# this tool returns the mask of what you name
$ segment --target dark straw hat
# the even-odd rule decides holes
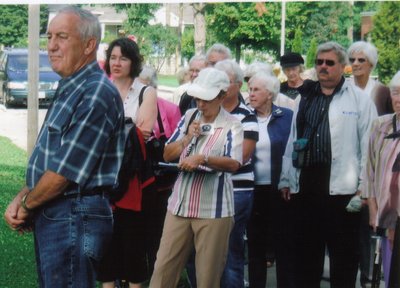
[[[304,60],[300,54],[299,53],[295,53],[289,52],[289,53],[282,55],[280,59],[280,64],[282,68],[285,68],[292,67],[304,64]]]

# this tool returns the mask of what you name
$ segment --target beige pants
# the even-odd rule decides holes
[[[216,219],[199,219],[180,217],[167,212],[162,236],[153,273],[150,284],[150,288],[173,288],[177,286],[181,274],[186,264],[188,258],[194,246],[196,251],[196,260],[195,260],[197,284],[197,288],[212,288],[220,287],[220,279],[223,272],[227,255],[229,240],[229,236],[234,222],[233,217],[220,218]]]

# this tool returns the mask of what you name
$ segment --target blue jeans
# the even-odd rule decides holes
[[[244,240],[244,236],[248,221],[251,215],[253,199],[253,189],[242,191],[234,191],[234,202],[235,214],[234,219],[235,223],[230,235],[227,261],[224,272],[221,279],[221,287],[226,288],[240,288],[244,287],[244,266],[245,258],[244,251],[245,245]]]
[[[96,270],[106,246],[109,242],[111,238],[113,221],[112,213],[107,196],[101,195],[93,195],[89,196],[72,198],[60,198],[50,202],[37,212],[34,226],[35,248],[40,287],[86,288],[95,287],[96,283]]]

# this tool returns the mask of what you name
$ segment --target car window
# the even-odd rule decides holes
[[[14,72],[23,71],[27,71],[27,55],[9,55],[8,64],[7,63],[8,70]]]
[[[42,72],[51,72],[53,71],[51,65],[49,61],[48,55],[40,55],[39,64],[39,71]]]
[[[28,59],[27,55],[9,55],[8,65],[8,69],[11,71],[15,72],[20,71],[27,71],[28,69]],[[40,55],[39,60],[39,71],[42,72],[51,72],[52,70],[51,66],[49,62],[48,57],[47,55]]]

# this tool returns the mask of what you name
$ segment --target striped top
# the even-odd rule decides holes
[[[344,82],[343,78],[331,95],[324,95],[319,85],[315,90],[315,94],[308,98],[304,106],[304,112],[305,121],[303,138],[310,139],[310,148],[309,146],[310,155],[309,166],[314,166],[319,165],[330,166],[332,158],[330,129],[328,113],[330,103],[333,97],[341,88]],[[313,130],[315,131],[312,139],[309,138],[312,136]]]
[[[257,118],[253,111],[249,108],[243,103],[239,101],[239,105],[229,113],[234,116],[242,123],[244,139],[253,140],[257,142],[259,138],[259,130]],[[254,181],[254,166],[252,163],[252,158],[250,158],[248,162],[243,164],[237,172],[232,175],[232,180],[236,182],[234,182],[234,190],[242,190],[246,189],[245,183],[250,183]],[[236,187],[239,182],[244,184],[239,186],[241,187]],[[254,186],[252,185],[246,188],[251,188]]]
[[[172,214],[184,217],[210,219],[226,217],[230,217],[234,215],[233,186],[230,173],[220,171],[216,172],[184,172],[180,173],[175,183],[172,194],[169,199],[168,209]],[[201,154],[212,156],[225,156],[236,160],[242,164],[242,153],[243,131],[241,123],[235,117],[231,115],[225,110],[222,107],[217,117],[212,125],[214,129],[212,133],[205,135],[199,137],[195,146],[190,153],[190,155]],[[195,110],[190,108],[182,118],[177,127],[174,133],[170,138],[167,143],[174,142],[183,138],[186,130],[186,126]],[[188,145],[181,154],[181,159],[185,158],[190,145]]]
[[[378,208],[377,215],[377,221],[376,225],[383,228],[395,228],[397,217],[400,213],[400,203],[390,203],[394,200],[390,190],[390,184],[393,176],[392,169],[394,163],[397,156],[400,152],[400,138],[388,139],[384,139],[384,137],[394,132],[392,123],[393,115],[392,114],[382,116],[375,120],[371,132],[368,149],[367,160],[365,171],[366,175],[365,174],[364,188],[362,192],[364,197],[369,198],[376,198]],[[389,209],[390,206],[397,207],[397,211],[394,209]],[[399,122],[396,127],[400,128]]]
[[[64,194],[68,194],[101,186],[112,186],[116,183],[117,177],[122,161],[125,142],[123,105],[117,90],[97,64],[96,60],[69,77],[62,79],[56,92],[56,97],[47,114],[28,164],[26,179],[27,186],[31,189],[36,185],[47,169],[63,176],[75,184],[71,184]]]

